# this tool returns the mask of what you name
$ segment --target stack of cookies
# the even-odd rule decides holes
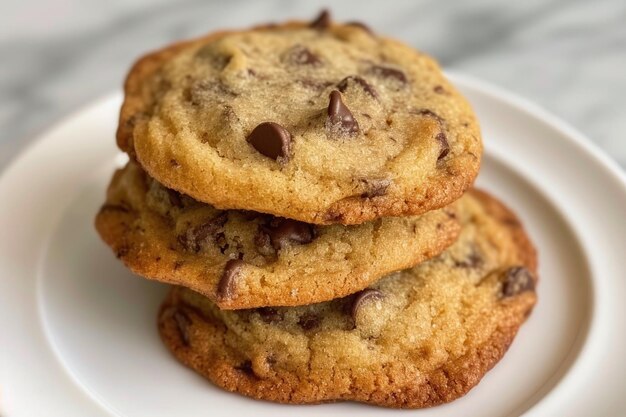
[[[390,407],[426,407],[453,400],[465,394],[500,360],[535,303],[536,252],[515,215],[494,197],[471,188],[480,166],[482,145],[478,123],[468,103],[443,76],[435,60],[393,39],[381,37],[361,23],[337,24],[325,12],[312,22],[288,22],[239,31],[225,31],[167,47],[138,60],[127,78],[117,137],[118,146],[129,155],[130,162],[115,174],[95,223],[101,236],[128,268],[140,276],[174,285],[157,316],[162,340],[178,360],[226,390],[261,399],[289,403],[313,403],[340,400],[360,401]]]

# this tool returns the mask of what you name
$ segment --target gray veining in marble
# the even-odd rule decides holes
[[[67,113],[112,90],[119,89],[126,71],[135,58],[143,52],[177,39],[193,36],[221,27],[239,27],[259,22],[295,17],[310,18],[323,6],[331,6],[337,20],[362,20],[380,32],[399,38],[437,57],[446,68],[470,74],[506,88],[535,102],[578,128],[622,166],[626,165],[626,94],[626,0],[576,1],[559,0],[501,1],[492,0],[468,1],[405,0],[365,1],[298,1],[280,0],[258,1],[231,0],[227,1],[188,0],[179,1],[117,0],[3,0],[0,6],[0,170],[36,134]]]

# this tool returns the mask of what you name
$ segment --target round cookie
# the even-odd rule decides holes
[[[451,401],[467,393],[502,357],[535,304],[536,264],[535,250],[515,216],[499,202],[484,193],[473,191],[462,198],[460,215],[463,226],[459,240],[441,255],[412,269],[390,275],[364,291],[344,298],[309,306],[223,311],[201,295],[180,287],[173,289],[160,311],[159,328],[163,341],[178,359],[222,388],[256,398],[287,403],[313,403],[340,400],[351,400],[391,407],[414,408],[427,407]]]
[[[210,298],[222,308],[235,309],[275,305],[299,305],[328,300],[350,294],[362,289],[388,273],[413,266],[440,253],[457,238],[460,227],[455,215],[454,205],[419,216],[396,218],[384,218],[358,225],[348,226],[339,225],[317,226],[264,214],[231,210],[223,211],[168,189],[149,177],[136,164],[131,163],[115,174],[107,194],[107,199],[96,219],[96,227],[103,239],[132,271],[145,277],[192,288]]]
[[[399,42],[376,35],[360,24],[334,24],[327,16],[312,23],[292,22],[240,31],[220,32],[206,37],[176,44],[145,56],[136,63],[127,77],[117,136],[118,145],[140,163],[152,177],[167,186],[218,208],[252,210],[316,224],[356,224],[386,216],[417,215],[452,203],[471,185],[479,169],[482,145],[478,123],[468,103],[445,78],[435,60]]]

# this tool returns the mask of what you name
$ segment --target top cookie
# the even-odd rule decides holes
[[[445,206],[459,197],[471,185],[479,169],[482,146],[477,121],[467,101],[446,81],[435,60],[397,41],[377,36],[360,24],[332,24],[327,17],[311,23],[291,22],[236,32],[219,32],[197,40],[176,44],[141,58],[127,78],[117,137],[119,146],[139,161],[152,177],[165,185],[219,208],[254,210],[317,224],[356,224],[384,216],[414,215]]]

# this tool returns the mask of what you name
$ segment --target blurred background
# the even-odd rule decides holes
[[[580,130],[626,169],[626,0],[579,1],[557,0],[504,1],[370,0],[335,1],[253,0],[174,0],[0,0],[0,171],[35,135],[66,114],[107,93],[120,90],[126,71],[140,54],[178,39],[199,35],[219,28],[242,27],[262,22],[290,18],[312,19],[322,7],[330,8],[336,20],[361,20],[377,31],[400,39],[436,57],[446,69],[465,73],[508,89],[540,105]]]

